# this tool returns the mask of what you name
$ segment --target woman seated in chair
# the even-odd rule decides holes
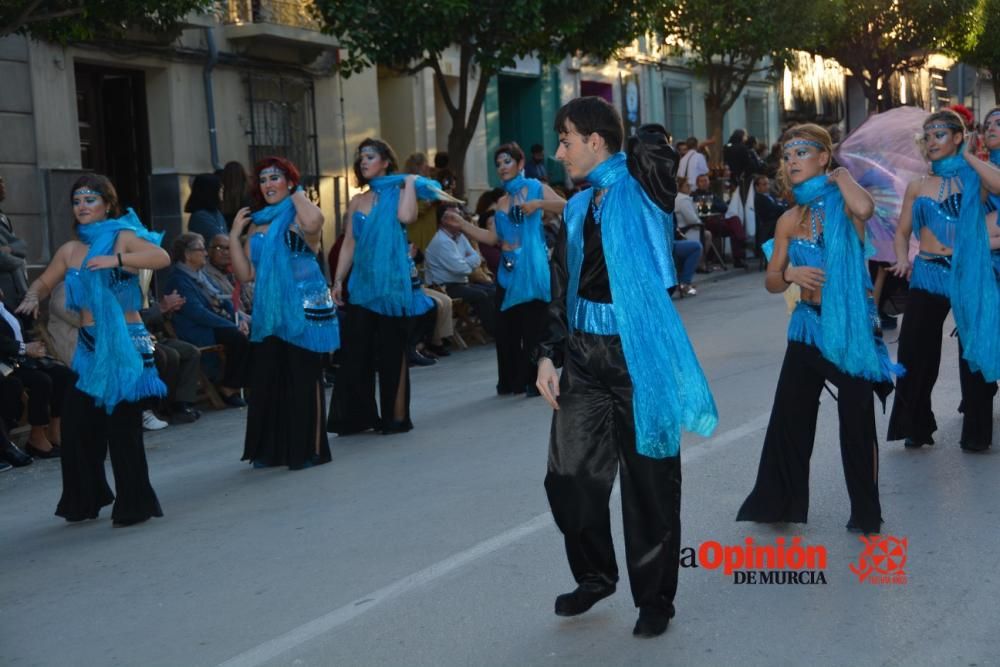
[[[199,347],[222,345],[225,349],[225,362],[220,384],[220,392],[226,405],[243,408],[246,404],[239,394],[245,382],[249,344],[248,337],[249,329],[246,322],[236,317],[232,303],[221,294],[204,272],[207,256],[205,241],[199,233],[183,233],[174,242],[171,254],[173,269],[166,283],[165,293],[176,292],[186,300],[172,318],[178,337]]]

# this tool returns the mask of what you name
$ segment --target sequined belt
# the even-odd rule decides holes
[[[922,254],[915,257],[909,286],[914,289],[920,289],[933,294],[948,297],[950,292],[951,257],[942,255],[926,255]]]
[[[613,303],[602,303],[590,301],[578,296],[575,301],[574,310],[572,314],[573,329],[587,333],[599,335],[615,335],[619,334]]]

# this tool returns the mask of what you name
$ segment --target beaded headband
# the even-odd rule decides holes
[[[381,153],[373,146],[364,146],[357,151],[360,156],[366,156],[381,157]]]
[[[276,166],[270,166],[261,170],[260,173],[261,176],[275,174],[286,175],[286,172],[280,168]]]
[[[924,126],[924,130],[937,129],[950,129],[956,131],[964,131],[965,128],[954,123],[941,122],[943,123],[936,123]]]
[[[506,157],[508,159],[512,160],[514,159],[512,155],[508,152],[505,151],[498,154],[496,157],[498,159]]]
[[[87,188],[82,188],[77,190],[72,193],[74,195],[95,195],[103,197],[103,193]]]
[[[993,116],[997,116],[1000,115],[1000,109],[996,109],[987,114],[987,115],[983,121],[984,125],[988,124]]]
[[[799,145],[806,145],[814,147],[820,150],[826,150],[824,146],[820,143],[812,140],[804,139],[794,139],[783,145],[785,149],[790,148]]]

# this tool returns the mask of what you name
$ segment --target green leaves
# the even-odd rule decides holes
[[[437,59],[452,44],[472,50],[471,62],[489,76],[506,67],[513,66],[516,58],[534,54],[546,61],[555,62],[578,51],[605,58],[641,34],[649,25],[647,3],[636,0],[521,0],[472,2],[468,0],[442,0],[438,2],[402,2],[391,0],[316,0],[316,7],[325,24],[325,31],[336,36],[348,54],[341,66],[348,72],[356,72],[375,63],[403,71],[418,69]]]
[[[215,5],[214,0],[1,0],[0,5],[0,38],[14,32],[62,43],[118,37],[129,29],[136,28],[152,33],[166,33],[176,28],[182,19],[191,11],[208,11]]]

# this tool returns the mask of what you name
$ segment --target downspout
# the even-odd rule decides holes
[[[219,154],[214,104],[214,96],[212,78],[212,72],[219,59],[218,49],[214,37],[214,27],[207,27],[205,31],[208,54],[208,58],[203,70],[203,79],[209,137],[210,151],[212,168],[216,171],[223,169],[219,158]]]

